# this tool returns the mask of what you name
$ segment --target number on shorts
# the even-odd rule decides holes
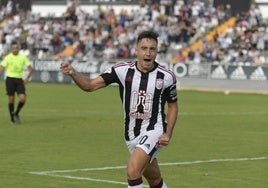
[[[141,145],[145,143],[148,138],[148,137],[149,136],[145,135],[140,139],[139,144]]]

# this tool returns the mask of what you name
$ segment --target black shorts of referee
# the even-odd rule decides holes
[[[7,77],[6,80],[6,87],[7,95],[10,96],[11,96],[15,95],[15,93],[20,94],[26,94],[26,91],[23,79],[21,78],[17,78]]]

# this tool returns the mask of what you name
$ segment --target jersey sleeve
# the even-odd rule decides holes
[[[115,71],[114,67],[112,67],[110,68],[100,75],[104,80],[106,84],[106,86],[111,84],[114,83],[118,83],[118,77]]]
[[[8,56],[6,56],[1,63],[1,67],[2,66],[6,68],[7,66],[8,60]]]
[[[176,102],[177,100],[177,94],[176,83],[173,84],[169,87],[166,89],[167,102],[170,103]]]
[[[27,57],[25,55],[24,58],[24,63],[26,67],[27,65],[27,67],[31,65],[31,63]]]
[[[164,90],[164,95],[167,102],[170,103],[177,102],[177,89],[176,85],[177,81],[175,75],[172,73],[170,78],[169,78],[167,82],[169,82],[169,86]]]

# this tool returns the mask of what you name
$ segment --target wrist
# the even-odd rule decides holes
[[[172,133],[167,132],[165,133],[170,139],[172,137]]]

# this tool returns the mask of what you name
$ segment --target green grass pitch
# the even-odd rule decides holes
[[[19,188],[113,188],[126,187],[125,166],[129,155],[126,148],[123,137],[123,115],[121,103],[119,99],[117,87],[110,87],[91,93],[83,92],[74,85],[66,85],[31,83],[27,85],[28,101],[21,113],[22,124],[14,126],[10,124],[7,107],[7,98],[5,94],[4,82],[0,81],[0,187]],[[171,144],[160,152],[158,159],[161,164],[162,175],[170,188],[263,188],[268,186],[268,95],[254,94],[231,93],[227,96],[222,92],[181,91],[179,93],[179,118],[175,128]]]

